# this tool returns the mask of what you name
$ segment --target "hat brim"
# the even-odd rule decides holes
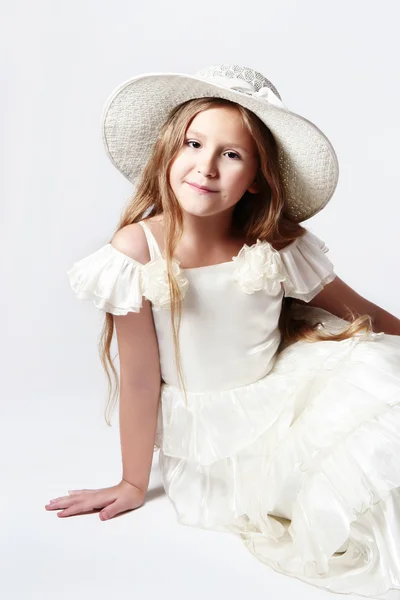
[[[253,111],[270,129],[278,145],[280,171],[287,198],[286,212],[290,219],[297,222],[305,221],[323,209],[331,198],[337,186],[339,171],[337,156],[331,142],[316,125],[302,116],[260,98],[214,84],[194,76],[178,73],[148,73],[130,79],[121,84],[109,97],[104,108],[102,118],[102,135],[106,151],[113,164],[132,184],[138,180],[151,152],[161,127],[174,107],[190,99],[206,97],[220,97],[237,103]]]

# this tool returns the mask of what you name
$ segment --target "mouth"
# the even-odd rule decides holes
[[[207,193],[216,193],[217,191],[204,186],[200,186],[194,183],[189,182],[185,182],[193,188],[200,192]]]

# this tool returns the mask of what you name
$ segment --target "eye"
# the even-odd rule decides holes
[[[238,159],[240,159],[240,156],[236,153],[232,151],[229,151],[225,154],[231,154],[236,155],[234,156]]]
[[[193,140],[186,140],[186,144],[189,145],[192,143],[198,144],[200,143]]]

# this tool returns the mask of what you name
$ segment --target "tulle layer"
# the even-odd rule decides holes
[[[139,312],[142,306],[143,287],[142,282],[142,264],[116,250],[112,245],[108,243],[89,255],[73,264],[67,272],[70,284],[78,299],[85,300],[91,300],[97,308],[116,315],[125,315],[129,312]]]
[[[285,295],[299,299],[305,302],[310,302],[312,298],[336,277],[332,263],[326,255],[329,250],[324,241],[308,230],[306,234],[296,240],[280,251],[280,255],[289,278],[283,283]]]
[[[384,335],[365,339],[357,337],[339,342],[299,342],[290,346],[280,354],[272,371],[263,379],[244,387],[222,392],[188,394],[187,409],[179,390],[166,386],[163,391],[157,438],[161,448],[159,457],[165,489],[176,510],[178,521],[184,525],[240,533],[245,546],[260,560],[276,570],[332,592],[389,599],[400,598],[400,337]]]

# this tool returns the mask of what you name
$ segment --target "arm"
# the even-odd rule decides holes
[[[124,316],[114,316],[117,334],[120,364],[120,396],[119,419],[122,462],[122,479],[146,491],[148,486],[153,456],[161,381],[158,348],[151,311],[150,304],[146,299],[140,313],[129,313]]]
[[[142,297],[139,289],[130,286],[140,285],[138,277],[134,282],[131,277],[140,275],[140,266],[149,261],[149,253],[143,229],[137,224],[131,224],[118,231],[113,237],[112,244],[116,249],[140,263],[135,265],[122,257],[109,254],[108,245],[79,262],[68,272],[74,290],[81,299],[110,300],[109,305],[116,308],[119,302],[134,300],[131,311],[124,315],[113,315],[117,335],[120,367],[120,426],[123,472],[121,481],[116,485],[98,489],[69,490],[68,495],[52,499],[45,508],[52,511],[62,509],[56,516],[65,517],[101,509],[99,516],[101,520],[109,519],[122,512],[138,508],[144,504],[151,468],[156,431],[161,381],[158,348],[150,303]],[[122,278],[117,287],[115,278],[122,274]],[[123,298],[124,293],[133,297]]]
[[[394,335],[400,335],[400,320],[393,315],[358,294],[354,290],[337,276],[332,282],[328,284],[308,303],[309,305],[319,307],[343,319],[348,319],[350,311],[362,315],[367,314],[371,316],[373,324],[373,330],[376,332],[382,332]]]
[[[122,316],[114,315],[118,346],[120,369],[120,407],[119,412],[122,461],[122,478],[146,492],[148,486],[153,456],[161,382],[160,366],[158,344],[151,309],[151,303],[143,297],[143,305],[139,313],[131,312]],[[148,262],[150,258],[143,230],[139,225],[134,224],[126,227],[117,232],[111,244],[121,251],[142,263]]]

